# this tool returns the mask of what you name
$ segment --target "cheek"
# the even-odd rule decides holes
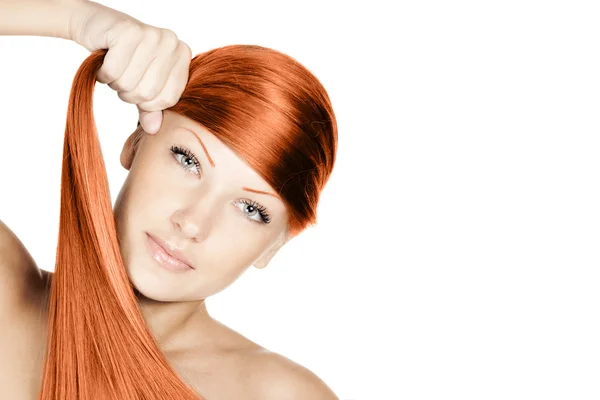
[[[129,173],[133,174],[131,181],[131,202],[137,207],[147,208],[146,206],[150,204],[162,203],[167,199],[171,198],[181,191],[181,188],[177,186],[178,181],[173,174],[178,172],[173,165],[168,164],[169,160],[157,155],[153,163],[147,162],[141,163],[140,167]]]
[[[211,296],[223,290],[237,280],[251,265],[258,256],[261,248],[256,239],[251,238],[246,234],[240,233],[239,224],[235,233],[226,231],[222,222],[202,244],[198,249],[197,257],[199,266],[196,277],[190,284],[189,291],[203,297]]]
[[[164,224],[158,225],[159,221],[167,219],[175,206],[172,201],[177,198],[173,191],[166,187],[168,180],[164,182],[160,176],[156,179],[152,177],[152,169],[147,173],[139,171],[130,172],[126,184],[123,188],[115,205],[115,218],[119,227],[119,235],[137,236],[141,230],[152,230],[165,226]],[[130,175],[135,172],[137,175]]]
[[[247,267],[253,262],[265,251],[269,244],[270,238],[266,232],[261,232],[262,227],[244,226],[252,223],[241,220],[242,217],[233,214],[233,218],[226,218],[220,221],[216,222],[206,242],[203,250],[207,256],[212,260],[211,265],[221,265],[227,269],[235,269]]]

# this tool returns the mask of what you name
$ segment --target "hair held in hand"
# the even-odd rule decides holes
[[[76,73],[70,95],[64,140],[58,242],[55,269],[50,290],[48,333],[41,392],[37,400],[128,400],[203,399],[201,389],[197,392],[172,368],[143,319],[121,256],[105,166],[93,114],[93,96],[97,72],[102,65],[107,50],[98,50],[86,58]],[[253,45],[230,45],[196,55],[191,61],[188,83],[178,103],[168,109],[203,125],[232,150],[269,183],[286,204],[290,232],[297,233],[316,222],[316,210],[319,196],[333,169],[337,145],[337,126],[329,97],[318,79],[294,59],[275,50]],[[138,128],[135,143],[146,133]]]

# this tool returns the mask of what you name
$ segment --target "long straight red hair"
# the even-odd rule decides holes
[[[101,67],[107,50],[99,50],[92,53],[82,64],[75,76],[69,100],[63,152],[60,217],[56,263],[50,290],[48,336],[40,400],[91,400],[114,399],[125,400],[204,399],[172,369],[143,318],[121,256],[105,166],[93,116],[93,96],[97,71]],[[316,209],[319,196],[333,169],[337,147],[337,125],[328,95],[316,77],[291,57],[272,49],[253,45],[230,45],[197,55],[191,61],[188,83],[178,103],[169,109],[205,126],[260,174],[282,198],[288,211],[289,232],[297,233],[316,222]],[[138,128],[134,142],[146,133]]]

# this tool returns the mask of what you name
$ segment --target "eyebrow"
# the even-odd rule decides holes
[[[196,138],[199,142],[203,149],[208,159],[210,164],[214,167],[215,166],[214,162],[211,157],[206,148],[206,147],[197,133],[189,128],[181,127],[183,129],[192,133]]]
[[[269,192],[262,191],[245,187],[242,187],[243,190],[256,193],[268,195],[272,196],[278,199],[282,199],[279,196],[273,193]]]
[[[213,160],[208,152],[206,147],[197,133],[189,128],[181,127],[183,129],[187,131],[192,133],[197,139],[202,147],[208,159],[210,164],[214,167],[215,165]],[[276,194],[269,192],[253,189],[246,187],[242,187],[242,190],[255,193],[269,195],[281,200],[280,196]]]

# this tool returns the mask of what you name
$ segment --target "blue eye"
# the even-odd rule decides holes
[[[198,171],[195,175],[201,176],[201,165],[194,153],[186,148],[173,145],[170,149],[173,154],[178,162],[178,165],[186,171],[190,171],[189,166],[196,167]],[[189,161],[182,164],[181,160]]]
[[[253,221],[258,223],[267,224],[271,222],[271,218],[266,208],[259,203],[255,201],[251,201],[243,199],[233,203],[246,215],[246,217]]]

